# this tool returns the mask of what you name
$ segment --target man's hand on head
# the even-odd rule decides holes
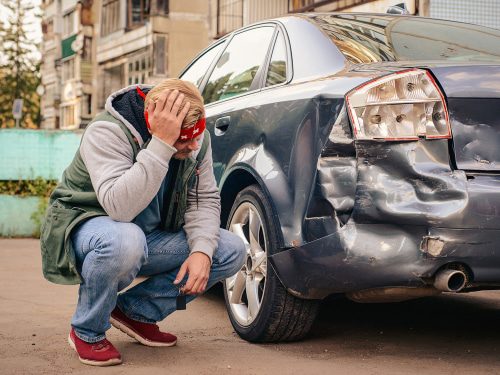
[[[154,135],[169,145],[173,146],[180,136],[181,125],[189,110],[190,106],[190,102],[188,101],[183,105],[185,96],[177,90],[168,90],[162,93],[156,102],[150,101],[147,110],[151,134]]]
[[[188,276],[188,279],[185,285],[180,290],[185,294],[199,294],[205,291],[210,273],[211,263],[209,256],[201,252],[193,252],[183,263],[175,279],[174,284],[179,284],[183,279],[187,272]]]

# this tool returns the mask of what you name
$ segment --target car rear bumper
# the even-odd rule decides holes
[[[270,257],[270,261],[280,280],[291,293],[302,298],[322,298],[334,293],[342,293],[382,287],[414,287],[430,285],[437,270],[448,264],[459,264],[465,266],[469,274],[468,288],[475,288],[500,286],[500,230],[491,229],[480,230],[476,229],[433,228],[376,224],[347,224],[335,233],[304,245],[283,251]]]

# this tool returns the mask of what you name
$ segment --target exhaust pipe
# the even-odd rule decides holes
[[[462,290],[465,286],[467,282],[467,275],[463,272],[459,270],[448,269],[440,271],[436,274],[434,282],[434,287],[439,290],[443,292],[458,292]]]

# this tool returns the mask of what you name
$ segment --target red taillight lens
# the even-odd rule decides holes
[[[346,97],[350,118],[354,127],[355,139],[412,140],[420,137],[431,138],[451,138],[451,131],[446,103],[442,94],[429,72],[419,69],[412,69],[382,77],[369,82],[358,87],[349,92]]]

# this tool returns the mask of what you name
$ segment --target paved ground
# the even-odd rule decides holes
[[[226,315],[221,290],[217,288],[190,304],[186,311],[176,313],[160,325],[178,334],[179,344],[172,348],[150,348],[142,346],[113,328],[108,333],[108,337],[122,352],[124,364],[117,367],[98,369],[81,364],[66,342],[70,318],[75,307],[77,287],[53,285],[45,281],[41,274],[38,241],[22,239],[0,239],[0,374],[93,374],[97,372],[107,374],[277,374],[500,374],[500,292],[479,292],[468,295],[437,297],[396,304],[362,305],[341,299],[325,302],[309,338],[301,343],[255,345],[243,341],[234,333]]]

